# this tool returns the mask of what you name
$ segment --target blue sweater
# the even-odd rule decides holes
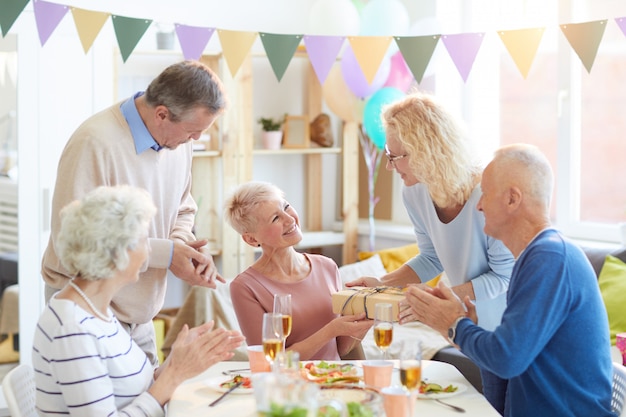
[[[480,366],[509,381],[507,399],[510,410],[507,416],[571,416],[592,417],[612,416],[610,407],[612,378],[612,367],[607,314],[599,290],[595,273],[581,249],[567,240],[555,229],[546,229],[537,235],[520,256],[516,263],[511,277],[507,299],[507,307],[503,315],[501,325],[492,332],[484,330],[465,319],[459,323],[455,341],[465,353]]]

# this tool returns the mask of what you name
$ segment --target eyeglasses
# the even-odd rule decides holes
[[[387,158],[389,163],[394,167],[395,167],[395,162],[399,160],[408,156],[408,154],[398,155],[392,155],[387,146],[387,144],[385,144],[385,155]]]

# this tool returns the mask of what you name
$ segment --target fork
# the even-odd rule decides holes
[[[435,399],[435,401],[443,405],[447,406],[460,413],[465,413],[466,411],[466,410],[458,406],[447,403],[439,399]]]
[[[250,368],[243,368],[241,369],[234,369],[223,371],[222,372],[223,375],[229,376],[235,374],[239,374],[242,372],[250,371]]]
[[[236,389],[244,383],[243,379],[235,384],[226,391],[219,397],[211,403],[210,402],[209,407],[212,407],[219,403],[219,402]]]

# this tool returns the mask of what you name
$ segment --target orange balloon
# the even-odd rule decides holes
[[[366,102],[353,94],[345,82],[342,74],[340,65],[335,62],[329,73],[322,88],[324,99],[330,110],[345,122],[355,122],[362,125],[364,108]]]

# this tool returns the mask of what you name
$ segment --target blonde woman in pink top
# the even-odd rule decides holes
[[[332,310],[331,294],[342,288],[337,264],[331,259],[322,255],[299,253],[293,248],[303,239],[298,214],[286,200],[283,191],[274,185],[263,182],[248,182],[238,187],[225,204],[225,216],[228,222],[242,237],[247,244],[263,249],[260,257],[248,268],[236,277],[230,285],[231,297],[241,330],[249,345],[262,344],[261,330],[263,313],[272,311],[274,294],[291,294],[293,324],[291,333],[286,341],[286,349],[299,352],[301,360],[338,360],[358,345],[373,323],[365,318],[365,314],[342,316],[334,314]]]

